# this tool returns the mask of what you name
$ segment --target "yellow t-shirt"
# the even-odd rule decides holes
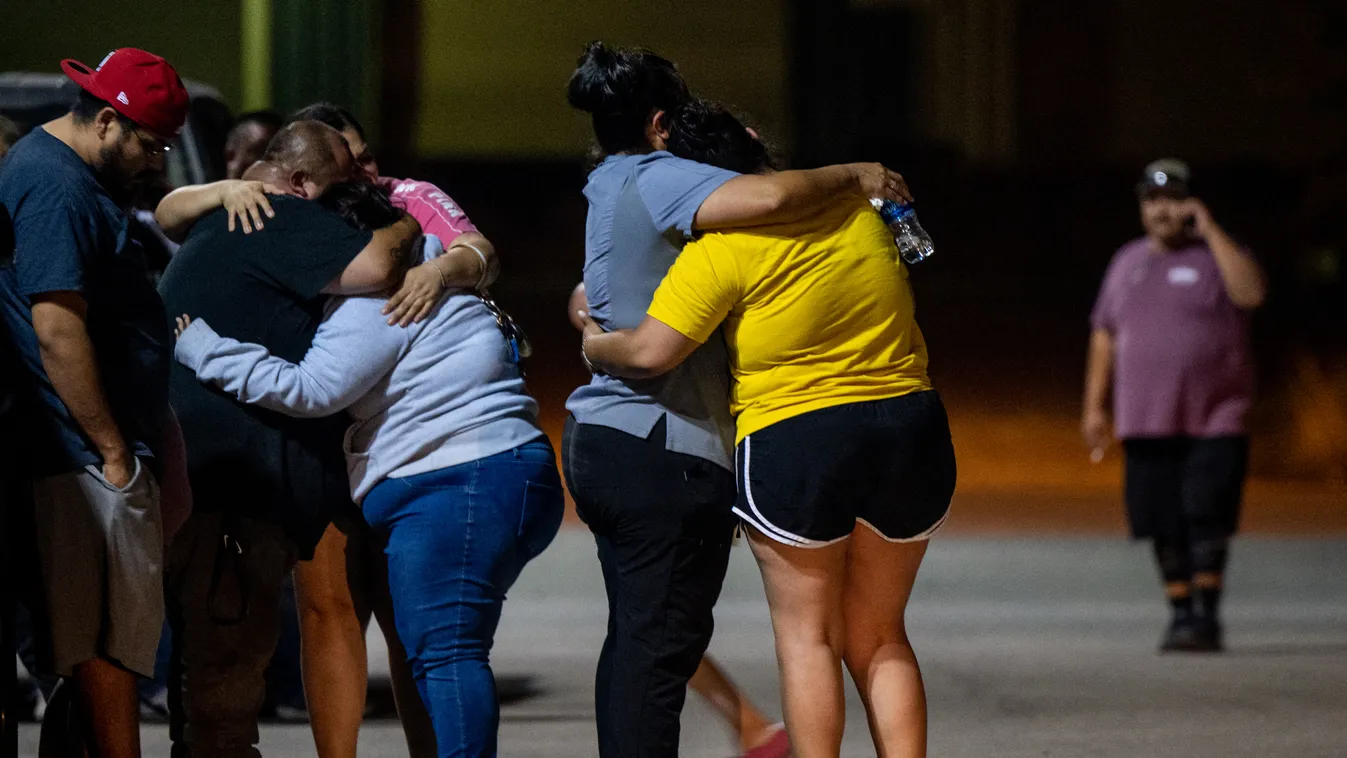
[[[914,318],[914,303],[906,272],[890,232],[868,203],[845,201],[809,220],[747,230],[707,233],[685,247],[656,292],[647,314],[695,341],[703,344],[723,321],[734,383],[730,409],[736,417],[738,440],[779,421],[830,406],[895,397],[930,388],[926,345]]]

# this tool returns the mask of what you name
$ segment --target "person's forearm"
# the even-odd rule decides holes
[[[52,311],[60,306],[44,303],[34,304],[34,323],[43,365],[56,393],[84,433],[95,446],[104,462],[122,463],[130,460],[131,452],[116,422],[106,397],[98,370],[94,348],[83,322],[73,314]]]
[[[498,272],[494,246],[482,235],[475,233],[467,233],[457,238],[445,252],[434,259],[420,265],[433,268],[447,288],[484,288],[496,280]]]
[[[411,216],[405,213],[389,230],[390,236],[386,253],[388,264],[387,274],[379,289],[396,286],[402,279],[411,264],[411,251],[421,232],[420,224]]]
[[[222,180],[213,183],[183,187],[175,190],[164,197],[155,210],[155,219],[167,237],[180,244],[186,237],[194,223],[223,204],[223,190],[231,180]]]
[[[398,221],[388,227],[375,231],[372,240],[348,266],[339,277],[322,290],[325,294],[344,295],[358,295],[376,293],[398,285],[408,269],[411,256],[411,249],[420,233],[420,225],[413,217],[404,213]]]
[[[202,319],[194,320],[177,338],[174,357],[194,372],[199,380],[214,385],[245,404],[253,404],[291,416],[304,418],[323,417],[345,409],[371,390],[395,366],[405,344],[400,330],[391,330],[371,316],[378,308],[376,300],[345,301],[322,322],[307,353],[298,364],[273,356],[265,346],[220,336]]]
[[[365,368],[364,363],[347,356],[345,366],[322,364],[317,371],[308,371],[300,365],[272,356],[264,346],[223,337],[214,332],[204,320],[197,319],[178,338],[175,347],[175,358],[194,372],[200,381],[213,385],[245,404],[256,405],[287,415],[304,418],[315,418],[330,415],[346,407],[360,395],[354,391],[342,392],[322,380],[331,379],[337,385]],[[311,346],[309,354],[331,362],[336,356],[330,351],[315,351]]]
[[[817,169],[784,171],[771,174],[739,176],[727,182],[704,201],[695,218],[695,226],[700,229],[758,226],[786,222],[809,214],[842,194],[851,194],[861,191],[857,173],[850,164],[829,166]]]
[[[468,232],[461,235],[452,242],[445,254],[454,253],[468,263],[470,269],[475,266],[480,267],[485,259],[485,269],[482,275],[480,286],[484,288],[494,283],[500,275],[500,265],[496,250],[491,242],[483,235],[477,232]],[[467,258],[470,254],[471,259]]]
[[[1260,307],[1266,298],[1266,285],[1263,272],[1253,256],[1249,254],[1220,227],[1214,225],[1206,234],[1207,242],[1212,251],[1229,299],[1241,308],[1250,309]]]
[[[636,379],[652,378],[667,372],[668,368],[659,365],[653,350],[648,350],[638,338],[634,330],[620,330],[599,334],[589,335],[584,338],[583,349],[586,358],[594,368],[612,376]]]
[[[1085,412],[1098,411],[1107,412],[1108,408],[1111,388],[1114,356],[1114,340],[1110,334],[1098,329],[1091,336],[1088,356],[1084,397],[1083,403]]]

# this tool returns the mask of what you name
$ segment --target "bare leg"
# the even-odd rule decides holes
[[[75,666],[74,677],[79,718],[88,731],[89,753],[104,758],[137,758],[141,755],[139,728],[139,705],[134,674],[106,660],[94,659]]]
[[[368,602],[358,588],[354,594],[348,578],[360,568],[348,566],[348,538],[334,525],[330,525],[316,549],[313,560],[298,563],[294,573],[296,594],[300,617],[302,674],[316,748],[320,758],[355,758],[359,731],[365,709],[368,681],[368,669],[364,632],[370,617]]]
[[[689,683],[690,687],[709,702],[733,729],[742,750],[747,751],[763,744],[774,735],[776,727],[729,679],[709,656],[705,656]]]
[[[842,612],[842,592],[845,580],[848,546],[846,541],[816,549],[789,546],[777,542],[750,528],[750,543],[762,575],[771,613],[782,685],[785,719],[796,758],[838,758],[845,724],[845,707],[840,659],[844,648],[845,624]]]
[[[926,755],[927,717],[924,687],[917,659],[908,639],[904,620],[905,610],[917,572],[927,547],[927,542],[889,543],[863,525],[857,527],[851,538],[844,606],[847,632],[845,660],[865,706],[878,758],[918,758]]]

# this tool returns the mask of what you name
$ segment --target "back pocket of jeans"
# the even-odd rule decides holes
[[[556,536],[564,516],[564,496],[560,488],[546,484],[530,481],[526,484],[517,536],[528,561],[541,554]]]

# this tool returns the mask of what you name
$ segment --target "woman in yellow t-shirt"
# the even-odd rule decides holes
[[[879,755],[925,755],[925,688],[903,622],[906,603],[930,536],[944,523],[954,488],[955,462],[946,413],[928,378],[926,346],[917,326],[907,272],[885,225],[869,205],[848,197],[810,220],[746,230],[708,233],[686,246],[660,286],[643,322],[636,329],[606,332],[586,318],[584,354],[595,370],[640,379],[668,372],[721,329],[728,346],[734,383],[731,402],[737,429],[738,514],[746,525],[772,610],[787,726],[797,756],[838,756],[845,717],[840,661],[845,662],[860,690]],[[698,101],[673,114],[669,146],[676,155],[747,173],[769,169],[768,153],[756,137],[723,108]]]

